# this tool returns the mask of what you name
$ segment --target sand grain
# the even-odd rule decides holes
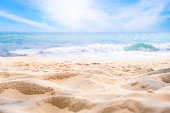
[[[137,60],[119,60],[115,61],[107,60],[97,60],[71,59],[29,56],[24,57],[16,57],[0,58],[0,113],[73,113],[170,113],[170,58],[161,58]]]

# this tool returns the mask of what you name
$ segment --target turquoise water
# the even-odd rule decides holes
[[[3,57],[14,56],[37,55],[49,56],[60,57],[76,57],[109,58],[127,58],[127,56],[134,57],[132,58],[155,57],[169,57],[170,55],[170,33],[0,33],[0,56]]]

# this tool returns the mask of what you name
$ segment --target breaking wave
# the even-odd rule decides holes
[[[116,44],[118,45],[112,44],[90,44],[86,46],[80,46],[62,47],[45,48],[41,49],[20,49],[6,52],[7,55],[14,56],[33,55],[34,55],[53,56],[58,57],[82,56],[89,57],[93,57],[100,56],[98,57],[106,56],[110,56],[112,57],[116,55],[117,57],[120,56],[126,56],[126,54],[130,55],[133,53],[134,56],[136,52],[138,55],[143,53],[144,54],[150,54],[163,52],[164,53],[170,53],[170,43],[158,44],[151,44],[139,43],[135,43],[133,44]],[[3,51],[0,51],[1,54],[4,54]]]

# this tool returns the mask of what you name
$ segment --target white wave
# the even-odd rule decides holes
[[[23,55],[29,55],[32,54],[30,55],[35,54],[40,54],[38,53],[42,50],[40,49],[23,49],[19,50],[10,51],[8,52],[12,54]]]
[[[38,54],[53,53],[70,53],[75,54],[73,53],[77,54],[75,53],[79,54],[86,53],[110,53],[114,51],[124,51],[123,46],[124,45],[119,45],[107,44],[101,45],[103,44],[90,44],[86,46],[79,46],[63,47],[59,47],[44,49],[28,49],[20,50],[10,51],[10,53],[23,55],[32,54]]]
[[[162,43],[156,44],[152,43],[152,45],[162,51],[165,51],[170,50],[170,43]]]
[[[62,47],[58,47],[43,49],[28,49],[11,51],[8,52],[12,54],[23,55],[42,55],[47,56],[64,57],[80,57],[97,58],[113,58],[117,59],[122,58],[135,58],[152,57],[166,57],[170,56],[170,52],[168,51],[146,52],[148,51],[126,51],[123,49],[129,45],[130,44],[126,45],[122,45],[106,44],[90,44],[86,46],[80,46]],[[169,46],[170,48],[170,43],[166,43],[168,44],[153,44],[154,46],[163,50],[166,50]]]

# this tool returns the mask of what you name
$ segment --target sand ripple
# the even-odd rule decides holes
[[[141,60],[125,61],[121,60],[117,61],[113,61],[85,60],[65,59],[42,57],[10,57],[8,58],[0,58],[0,66],[1,64],[0,73],[0,113],[170,113],[170,59],[168,58]]]

